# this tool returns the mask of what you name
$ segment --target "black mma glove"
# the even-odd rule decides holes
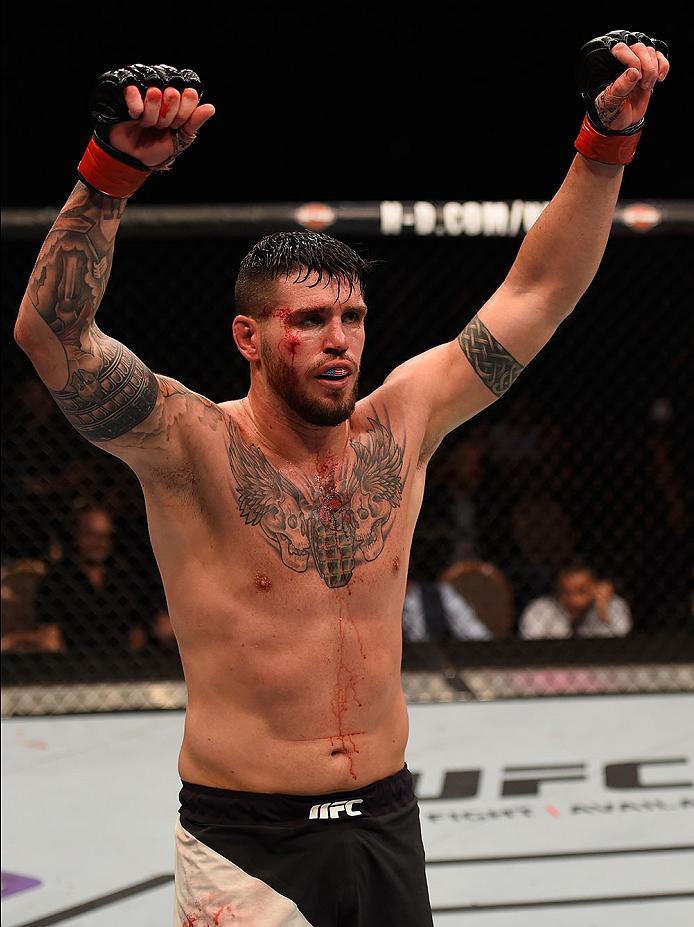
[[[103,73],[98,79],[90,103],[90,112],[95,130],[78,167],[78,174],[81,180],[94,189],[109,196],[121,198],[130,196],[141,186],[153,170],[168,170],[177,156],[191,144],[194,137],[178,130],[172,130],[174,142],[174,153],[160,165],[148,166],[126,153],[113,148],[109,143],[110,128],[117,123],[131,119],[124,97],[125,87],[135,85],[143,98],[150,87],[156,87],[163,91],[170,86],[181,91],[191,86],[202,98],[203,90],[200,79],[196,73],[188,69],[179,70],[167,65],[151,66],[136,64]]]
[[[649,37],[642,33],[625,30],[616,30],[583,44],[580,50],[576,70],[576,79],[586,105],[587,112],[575,143],[576,149],[587,158],[605,163],[616,164],[628,164],[633,159],[644,123],[643,119],[619,131],[613,131],[603,125],[598,115],[595,104],[596,97],[628,68],[610,53],[612,48],[622,41],[629,46],[640,42],[647,46],[653,47],[667,58],[669,49],[665,42]]]

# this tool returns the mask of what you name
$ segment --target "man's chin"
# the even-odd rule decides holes
[[[326,427],[336,426],[347,420],[353,414],[357,398],[357,387],[356,382],[347,395],[335,395],[334,397],[318,398],[285,394],[285,399],[293,410],[308,424]]]
[[[306,389],[298,389],[294,380],[286,371],[278,370],[272,363],[268,363],[268,383],[284,404],[307,423],[315,426],[330,427],[340,424],[350,418],[354,411],[358,394],[358,379],[356,378],[346,394],[341,391],[331,396],[311,395]]]
[[[319,426],[336,426],[349,419],[353,412],[356,402],[356,396],[346,401],[342,401],[338,404],[330,403],[323,404],[315,403],[301,403],[293,408],[308,424]]]

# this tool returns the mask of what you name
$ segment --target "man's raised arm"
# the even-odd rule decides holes
[[[423,448],[432,450],[446,434],[500,397],[509,387],[567,317],[590,284],[598,268],[607,243],[625,164],[632,160],[654,86],[665,78],[669,69],[666,45],[642,34],[617,31],[586,43],[581,50],[577,74],[588,112],[575,143],[578,152],[561,187],[529,231],[505,280],[455,340],[417,356],[394,371],[388,381],[400,389],[416,388],[419,401],[428,405],[428,419]]]
[[[117,230],[129,196],[137,190],[152,170],[168,170],[177,155],[192,143],[197,130],[215,111],[209,104],[199,105],[200,82],[194,72],[136,65],[100,76],[91,106],[96,129],[77,171],[80,178],[43,244],[23,298],[15,328],[15,340],[28,356],[68,420],[86,438],[137,466],[146,457],[148,448],[175,450],[176,430],[169,427],[173,419],[185,410],[166,404],[166,398],[174,395],[187,403],[194,397],[175,381],[154,374],[128,348],[101,332],[94,319],[109,279]]]

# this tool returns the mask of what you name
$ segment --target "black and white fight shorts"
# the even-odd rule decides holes
[[[254,793],[213,788],[184,782],[180,794],[180,813],[176,828],[176,927],[350,927],[433,927],[426,877],[419,811],[413,789],[413,778],[406,764],[400,772],[357,790],[310,796]]]

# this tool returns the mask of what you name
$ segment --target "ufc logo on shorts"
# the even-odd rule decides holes
[[[340,813],[344,812],[349,816],[357,816],[362,814],[361,810],[353,810],[353,806],[364,802],[361,798],[355,800],[343,800],[318,804],[311,807],[309,815],[309,819],[319,819],[323,820],[332,819],[337,819]]]

